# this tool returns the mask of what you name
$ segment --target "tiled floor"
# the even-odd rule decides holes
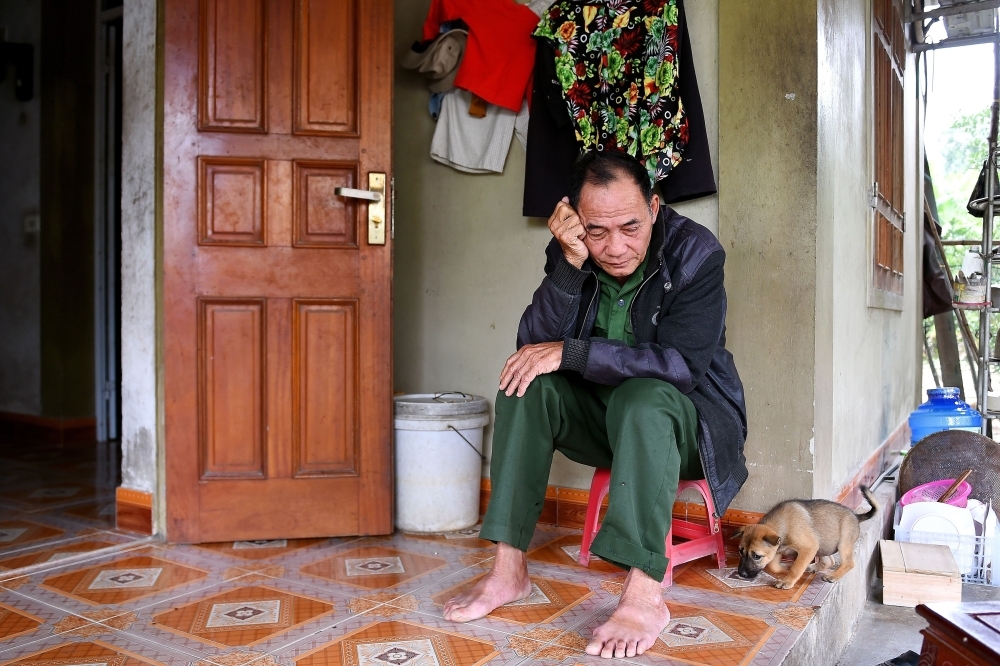
[[[35,565],[137,540],[139,536],[115,531],[114,490],[118,484],[120,464],[117,443],[77,443],[61,446],[39,442],[2,438],[0,442],[0,572]]]
[[[116,554],[63,565],[44,572],[0,580],[0,663],[24,666],[113,666],[148,664],[168,666],[275,666],[499,666],[555,664],[591,666],[602,661],[582,652],[593,628],[603,621],[615,606],[624,575],[606,562],[584,570],[572,560],[581,540],[578,531],[539,527],[528,559],[534,590],[527,600],[501,608],[483,620],[462,625],[441,618],[443,601],[474,582],[489,569],[490,545],[472,532],[435,537],[397,536],[379,538],[227,543],[196,546],[136,545]],[[674,618],[650,652],[633,661],[642,664],[762,665],[779,664],[831,586],[809,575],[796,589],[784,591],[731,579],[730,570],[714,571],[709,557],[675,572],[676,584],[664,592]]]

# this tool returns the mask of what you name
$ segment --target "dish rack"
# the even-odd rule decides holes
[[[902,513],[901,508],[897,503],[894,516],[895,541],[917,543],[947,545],[952,551],[959,569],[962,573],[963,583],[968,583],[1000,587],[1000,535],[992,537],[934,533],[930,532],[902,530],[899,526]]]

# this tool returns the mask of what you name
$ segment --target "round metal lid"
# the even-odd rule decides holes
[[[396,417],[424,418],[433,417],[454,417],[488,413],[489,409],[488,401],[484,397],[456,392],[444,392],[429,394],[407,394],[394,397]]]

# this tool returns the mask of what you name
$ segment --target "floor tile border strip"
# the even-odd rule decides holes
[[[140,538],[127,542],[76,554],[51,562],[44,562],[6,571],[0,573],[0,584],[6,580],[32,575],[80,563],[129,550],[135,547],[152,544],[161,541],[157,536],[150,536]]]

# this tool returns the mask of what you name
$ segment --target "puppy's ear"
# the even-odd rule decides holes
[[[774,547],[778,546],[780,543],[780,536],[777,534],[771,533],[773,534],[768,534],[763,537],[763,540],[769,544]]]
[[[741,527],[736,531],[732,533],[731,538],[734,539],[741,539],[743,536],[745,531],[745,527]]]

